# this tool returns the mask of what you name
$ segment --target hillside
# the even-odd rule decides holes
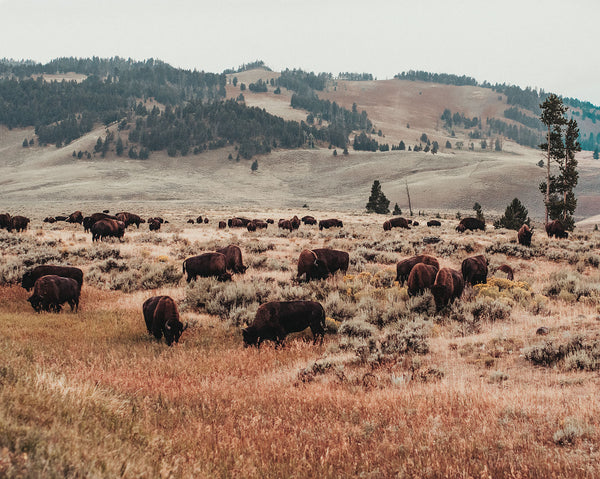
[[[255,155],[259,168],[254,174],[250,170],[250,162],[229,160],[227,155],[237,156],[236,147],[230,145],[196,154],[170,156],[164,151],[153,151],[148,160],[117,157],[112,147],[104,159],[98,154],[78,159],[72,156],[73,151],[93,152],[97,139],[110,131],[124,140],[127,149],[129,131],[119,132],[114,124],[107,129],[97,124],[93,130],[65,146],[43,146],[22,147],[23,138],[34,138],[34,128],[0,128],[0,172],[4,207],[18,208],[43,201],[70,209],[69,203],[169,202],[192,205],[263,208],[298,208],[305,205],[323,210],[363,210],[373,180],[379,179],[388,198],[404,210],[408,208],[405,182],[409,186],[413,210],[468,212],[477,200],[487,211],[501,213],[514,196],[521,199],[533,217],[542,217],[543,207],[537,187],[544,171],[535,164],[542,158],[539,151],[521,146],[501,136],[493,135],[487,138],[489,142],[500,139],[503,151],[481,150],[480,140],[471,140],[465,128],[446,128],[440,117],[445,108],[469,118],[500,118],[507,107],[507,97],[480,86],[457,86],[395,79],[379,81],[332,81],[318,96],[349,110],[355,105],[359,111],[366,111],[375,131],[382,130],[382,136],[374,135],[378,142],[394,145],[402,141],[409,147],[420,143],[423,134],[440,145],[439,154],[406,151],[358,152],[350,148],[349,156],[335,155],[322,143],[315,148],[288,149],[274,148],[270,154]],[[307,111],[290,107],[292,92],[283,87],[277,96],[269,82],[281,75],[261,68],[226,75],[225,98],[235,99],[242,93],[247,107],[257,107],[285,120],[299,122],[306,120]],[[580,169],[578,219],[596,215],[600,204],[598,181],[599,162],[592,160],[591,151],[578,154]],[[269,84],[267,93],[241,91],[241,84],[256,83],[259,79]],[[65,78],[82,80],[82,75],[70,74]],[[234,77],[239,81],[236,87],[231,83]],[[457,149],[457,143],[463,141],[463,149]],[[470,142],[474,145],[473,152],[467,149]],[[149,111],[155,103],[147,102]]]

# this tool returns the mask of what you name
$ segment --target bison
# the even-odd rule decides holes
[[[568,238],[568,233],[563,226],[559,220],[555,220],[545,225],[545,227],[548,237],[563,238],[565,239]]]
[[[157,296],[147,299],[143,304],[143,313],[148,333],[152,335],[159,341],[164,334],[166,345],[171,346],[174,342],[178,343],[182,333],[187,329],[188,325],[180,322],[178,309],[173,299],[169,296]]]
[[[331,227],[343,227],[343,222],[340,220],[333,218],[329,218],[331,219],[327,219],[319,221],[318,226],[319,224],[319,230],[328,229]]]
[[[9,230],[11,229],[11,218],[10,214],[6,213],[2,214],[0,214],[0,228],[6,229]]]
[[[209,222],[209,220],[206,216],[204,219],[204,224],[208,224]]]
[[[127,212],[120,212],[115,215],[118,220],[123,222],[127,227],[131,225],[135,224],[138,229],[139,229],[140,224],[146,222],[138,215],[133,213]]]
[[[317,339],[323,340],[325,329],[325,311],[320,303],[313,301],[274,301],[263,304],[259,307],[252,323],[242,331],[244,346],[254,345],[258,347],[265,340],[273,340],[279,345],[289,333],[302,331],[310,326],[316,344]]]
[[[106,219],[117,220],[117,217],[106,213],[93,213],[90,217],[92,220],[92,224],[100,220]]]
[[[149,230],[152,231],[159,231],[161,227],[161,222],[156,218],[151,218],[148,220]]]
[[[79,285],[80,288],[83,283],[83,273],[81,269],[69,266],[44,265],[40,265],[24,273],[21,282],[21,286],[29,292],[34,287],[35,283],[40,277],[48,275],[54,275],[74,279]]]
[[[434,298],[437,310],[439,311],[453,302],[453,301],[461,296],[464,288],[464,280],[461,273],[459,271],[449,268],[441,268],[438,272],[431,290]]]
[[[280,220],[278,224],[278,227],[282,229],[286,229],[290,231],[291,232],[294,228],[291,221],[289,220]]]
[[[257,229],[267,229],[268,227],[268,223],[265,221],[259,219],[255,219],[251,222],[256,226]]]
[[[226,261],[226,269],[237,273],[243,274],[248,269],[243,263],[241,250],[238,246],[234,245],[228,245],[227,247],[217,250],[217,254],[218,253],[225,255]]]
[[[301,222],[297,215],[294,215],[294,216],[290,221],[291,224],[293,229],[299,229]]]
[[[51,224],[56,222],[56,219],[53,217],[47,217],[42,221],[45,223],[49,223]]]
[[[75,223],[82,224],[83,220],[83,215],[81,211],[76,211],[69,215],[69,216],[66,220],[66,222],[71,223]]]
[[[11,218],[11,225],[10,229],[18,232],[25,231],[27,228],[28,224],[30,221],[30,219],[26,217],[22,216],[15,216]]]
[[[218,226],[219,229],[225,229],[227,226],[226,222],[224,221],[219,221]]]
[[[198,224],[202,224],[203,222],[203,218],[201,215],[196,218],[196,223]]]
[[[229,220],[228,221],[228,226],[233,228],[234,227],[245,227],[247,223],[245,223],[239,218],[233,218]]]
[[[423,255],[418,255],[402,260],[396,264],[396,269],[397,273],[396,280],[401,285],[407,280],[411,271],[416,264],[422,263],[434,266],[437,269],[439,269],[439,263],[437,259],[429,255],[421,254]]]
[[[255,232],[257,228],[255,223],[253,222],[255,221],[252,221],[248,223],[246,227],[249,232]]]
[[[507,280],[513,281],[514,279],[514,272],[513,268],[506,264],[503,264],[497,267],[495,271],[500,271],[504,272],[507,276]]]
[[[431,220],[427,221],[427,226],[430,227],[437,227],[441,226],[441,222],[437,220]]]
[[[328,277],[330,273],[326,263],[318,257],[314,251],[308,250],[303,250],[300,254],[298,261],[298,273],[296,279],[299,280],[304,274],[307,282],[313,279],[324,279]]]
[[[187,222],[189,224],[193,224],[195,223],[193,219],[188,219]]]
[[[465,284],[469,284],[474,285],[487,282],[488,267],[487,260],[483,255],[478,255],[476,256],[467,258],[462,262],[461,269]]]
[[[197,277],[215,277],[220,281],[226,281],[231,280],[232,275],[226,271],[227,262],[224,254],[216,252],[209,252],[200,255],[188,258],[183,263],[183,273],[187,273],[187,281],[188,283]]]
[[[395,218],[391,218],[389,221],[391,228],[398,227],[407,229],[411,229],[408,222],[405,218],[401,217],[397,217]]]
[[[527,246],[531,246],[531,240],[533,232],[531,228],[526,224],[523,224],[519,230],[518,231],[517,236],[518,242],[520,245]]]
[[[409,296],[415,296],[422,293],[427,289],[431,289],[435,281],[438,270],[435,266],[422,263],[417,263],[411,270],[407,282],[407,291]]]
[[[349,255],[347,252],[343,251],[326,248],[322,248],[320,249],[314,249],[313,251],[321,261],[323,261],[327,266],[327,268],[332,275],[339,270],[345,273],[347,271],[349,264]]]
[[[486,226],[484,222],[476,218],[468,217],[463,219],[458,223],[460,224],[456,227],[456,231],[461,232],[461,233],[467,230],[472,230],[470,231],[479,230],[485,231]]]
[[[383,230],[386,231],[390,231],[392,228],[391,224],[389,220],[386,220],[383,224]]]
[[[317,224],[317,220],[312,216],[307,215],[307,216],[302,217],[301,220],[305,225],[315,225]]]
[[[39,278],[35,281],[33,294],[28,300],[36,312],[40,312],[42,310],[60,312],[62,303],[68,302],[72,311],[77,312],[79,303],[80,291],[80,285],[76,280],[55,275],[46,275]]]
[[[60,216],[55,216],[55,221],[65,221],[69,218],[66,216],[58,215]]]
[[[104,219],[95,222],[90,228],[92,235],[92,241],[96,241],[101,240],[107,237],[121,238],[124,236],[125,226],[123,222],[115,220],[109,219]]]

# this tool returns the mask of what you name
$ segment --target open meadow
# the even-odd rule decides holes
[[[32,222],[24,233],[0,232],[0,477],[529,477],[600,477],[600,402],[598,398],[600,358],[600,232],[578,229],[567,240],[549,239],[541,226],[535,227],[531,248],[517,244],[515,231],[487,227],[487,231],[456,233],[457,220],[451,212],[412,217],[421,225],[383,231],[384,216],[350,213],[268,210],[150,211],[140,206],[129,209],[144,215],[159,214],[170,222],[151,233],[146,225],[128,227],[123,239],[94,243],[79,224],[42,223],[43,216],[57,212],[30,209]],[[466,288],[460,300],[437,313],[431,292],[409,298],[406,286],[396,282],[396,262],[421,252],[437,257],[441,266],[460,270],[463,259],[482,253],[489,262],[488,284]],[[282,348],[267,341],[260,348],[244,347],[241,332],[262,302],[295,299],[318,300],[325,308],[327,329],[323,343],[313,344],[311,330],[289,335]],[[79,312],[36,313],[26,299],[31,295],[19,285],[24,271],[42,263],[78,266],[85,272]],[[247,271],[227,283],[205,278],[187,283],[182,272],[183,259],[231,244],[240,246]],[[170,295],[177,303],[182,320],[190,325],[172,348],[147,334],[141,303],[155,295]],[[297,259],[302,250],[328,247],[350,253],[349,270],[322,281],[296,282]],[[342,218],[345,227],[319,231],[317,226],[302,225],[291,233],[277,227],[277,219],[295,214]],[[217,222],[237,215],[276,220],[266,230],[218,229]],[[508,263],[516,273],[512,282],[497,267]],[[209,218],[209,224],[187,224],[199,214]],[[442,227],[426,227],[425,222],[438,216]],[[540,327],[548,328],[546,335],[535,334]]]

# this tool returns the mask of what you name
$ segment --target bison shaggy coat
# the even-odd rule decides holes
[[[411,271],[416,264],[422,263],[427,264],[433,266],[437,269],[439,269],[439,264],[438,260],[434,257],[429,255],[421,254],[423,255],[418,255],[402,260],[396,264],[396,269],[397,273],[396,280],[401,285],[407,280]]]
[[[460,232],[464,232],[465,230],[469,230],[473,231],[476,230],[480,230],[485,231],[486,226],[484,222],[476,218],[468,217],[463,219],[458,223],[460,224],[456,227],[456,231]]]
[[[326,279],[329,275],[329,270],[326,263],[319,259],[319,258],[315,252],[310,250],[303,250],[300,254],[298,261],[298,270],[297,279],[300,279],[304,274],[307,282],[313,279]]]
[[[405,218],[401,217],[395,217],[397,218],[392,218],[388,220],[392,228],[397,227],[408,229],[410,229],[409,223],[408,222]]]
[[[173,342],[178,343],[182,333],[188,327],[187,323],[184,325],[180,322],[178,309],[173,299],[169,296],[156,296],[150,298],[143,303],[143,313],[148,333],[152,335],[159,341],[164,334],[166,345],[171,346]]]
[[[25,231],[27,228],[28,224],[30,221],[30,219],[26,217],[22,216],[15,216],[11,218],[11,229],[16,231],[18,232]]]
[[[461,269],[465,284],[469,284],[473,285],[487,282],[488,267],[486,258],[482,255],[478,255],[476,256],[467,258],[462,262]]]
[[[528,225],[525,224],[524,223],[518,231],[517,236],[518,242],[520,245],[527,246],[531,246],[531,240],[533,233],[531,229]]]
[[[109,219],[104,219],[95,222],[90,228],[92,235],[92,241],[96,241],[101,240],[107,237],[111,237],[122,238],[124,234],[125,228],[125,224],[121,221]]]
[[[301,221],[306,225],[315,225],[317,224],[317,220],[312,216],[305,216],[301,218]]]
[[[263,304],[259,307],[252,323],[242,331],[244,344],[246,346],[256,345],[258,347],[265,340],[273,340],[279,345],[289,333],[302,331],[310,326],[315,343],[319,337],[322,342],[325,330],[325,311],[320,303],[312,301],[274,301]]]
[[[215,277],[220,281],[226,281],[231,280],[232,275],[226,271],[227,260],[224,254],[216,252],[209,252],[200,255],[188,258],[183,263],[183,273],[187,273],[187,282],[190,282],[197,277]]]
[[[459,271],[449,268],[441,268],[438,272],[431,290],[435,300],[436,308],[439,311],[453,302],[453,301],[461,296],[464,288],[464,280],[461,273]]]
[[[349,263],[349,255],[347,252],[343,251],[325,248],[311,250],[317,255],[318,259],[325,263],[330,274],[334,274],[339,270],[345,273],[348,269]]]
[[[83,283],[83,273],[81,269],[69,266],[44,265],[40,265],[31,270],[25,272],[22,278],[21,286],[29,292],[34,286],[36,281],[43,276],[52,275],[74,279],[79,285],[80,288]]]
[[[83,215],[81,211],[76,211],[69,215],[69,216],[66,221],[66,222],[71,223],[75,223],[82,224],[83,220]]]
[[[28,300],[34,309],[38,312],[42,310],[59,312],[63,303],[68,302],[72,311],[77,312],[79,303],[80,291],[80,285],[73,278],[66,278],[55,275],[46,275],[37,279],[34,285],[34,291],[32,295]]]
[[[2,214],[0,214],[0,228],[6,229],[9,230],[11,229],[11,218],[10,214],[6,213]]]
[[[512,267],[506,264],[502,264],[495,270],[504,272],[507,276],[507,280],[513,281],[514,279],[514,271]]]
[[[568,233],[563,226],[559,220],[555,220],[545,225],[545,227],[548,237],[554,237],[558,239],[562,238],[564,239],[568,238]]]
[[[422,263],[417,263],[412,269],[408,277],[408,296],[415,296],[422,293],[427,289],[431,289],[435,281],[438,270],[436,267]]]
[[[441,226],[441,222],[437,220],[430,220],[427,222],[427,226],[430,227],[437,227]]]
[[[235,245],[228,245],[227,247],[217,250],[217,253],[220,253],[224,255],[226,260],[226,269],[234,272],[243,274],[247,269],[243,262],[241,249]]]

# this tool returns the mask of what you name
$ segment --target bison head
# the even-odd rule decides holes
[[[228,272],[227,272],[220,274],[217,278],[217,280],[222,282],[231,281],[232,279],[232,274]]]
[[[21,286],[28,291],[30,291],[34,286],[34,281],[32,277],[32,273],[29,271],[23,274]]]
[[[325,279],[329,276],[330,272],[326,262],[320,259],[315,259],[312,268],[312,272],[311,276],[314,278]]]
[[[31,305],[35,311],[39,313],[41,311],[42,307],[42,299],[39,295],[35,294],[34,294],[26,301],[30,302]]]
[[[464,224],[460,224],[456,227],[456,231],[458,232],[462,232],[461,233],[465,231],[466,230],[466,226],[465,228]]]
[[[170,321],[165,324],[165,332],[164,332],[166,344],[170,346],[174,343],[172,342],[178,343],[181,336],[182,332],[186,330],[188,326],[188,323],[184,324],[178,321]]]
[[[245,347],[252,346],[258,346],[259,337],[257,329],[253,326],[248,326],[242,330],[243,341]]]

